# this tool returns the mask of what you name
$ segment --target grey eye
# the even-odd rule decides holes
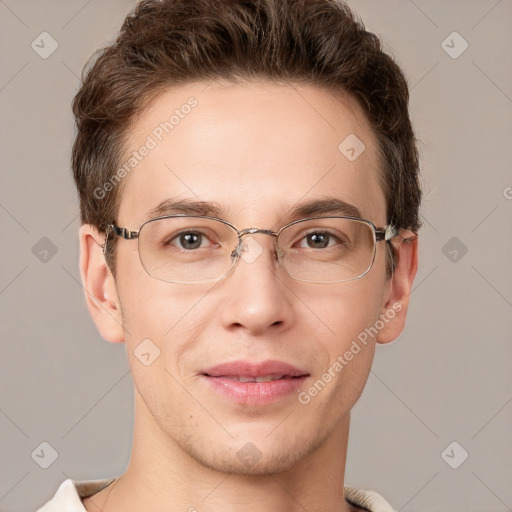
[[[328,246],[331,238],[331,234],[318,232],[316,233],[311,233],[306,236],[307,243],[309,247],[314,248],[324,248]]]
[[[203,233],[190,231],[188,232],[182,232],[175,236],[167,242],[167,245],[174,245],[181,249],[188,250],[193,250],[199,248],[203,246],[203,242],[208,241],[208,240]]]

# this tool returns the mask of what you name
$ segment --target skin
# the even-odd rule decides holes
[[[187,285],[166,283],[150,277],[140,264],[136,242],[119,239],[116,281],[106,267],[101,248],[104,238],[91,224],[80,227],[80,269],[89,311],[101,335],[112,343],[125,343],[135,385],[135,423],[131,459],[127,470],[117,482],[83,502],[87,512],[106,512],[151,510],[252,511],[356,511],[345,499],[343,487],[351,409],[360,396],[369,375],[376,343],[391,343],[403,330],[413,281],[417,270],[417,239],[400,245],[399,263],[392,279],[385,280],[385,243],[378,243],[374,265],[363,279],[337,284],[319,284],[294,281],[280,267],[273,254],[274,238],[259,234],[253,236],[265,250],[252,264],[241,260],[232,275],[216,283]],[[145,213],[168,197],[215,202],[225,209],[225,218],[239,228],[253,227],[276,229],[289,222],[288,212],[299,201],[333,197],[355,204],[378,228],[386,225],[386,204],[380,181],[375,139],[360,108],[350,96],[330,93],[317,87],[252,81],[236,85],[226,82],[196,83],[163,92],[136,121],[128,141],[127,154],[142,145],[154,128],[193,95],[199,105],[141,161],[124,182],[117,224],[135,231],[146,218]],[[399,302],[401,309],[308,405],[299,404],[295,393],[269,405],[250,407],[238,405],[211,390],[196,372],[224,361],[281,359],[311,373],[304,391],[349,349],[353,339]],[[337,146],[352,132],[365,143],[366,149],[353,163],[340,153]],[[134,356],[135,348],[147,337],[160,349],[160,356],[148,367]],[[248,468],[236,454],[249,441],[262,453],[260,459]]]

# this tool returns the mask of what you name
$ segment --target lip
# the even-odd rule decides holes
[[[207,381],[213,390],[234,402],[240,404],[252,406],[268,404],[279,400],[291,394],[296,394],[309,376],[309,373],[294,366],[281,361],[270,360],[259,363],[255,363],[247,361],[236,361],[220,364],[200,372],[201,378]],[[263,377],[269,375],[283,375],[283,378],[271,381],[259,382],[241,382],[231,378],[236,377],[246,377],[250,378]]]
[[[284,375],[290,377],[299,377],[305,375],[309,375],[307,371],[298,368],[290,364],[276,360],[269,360],[258,363],[240,360],[220,364],[200,371],[201,374],[213,377],[250,377],[255,378],[270,375]]]

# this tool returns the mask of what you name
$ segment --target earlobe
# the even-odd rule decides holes
[[[388,343],[396,339],[404,329],[412,286],[417,272],[418,262],[418,237],[415,233],[414,236],[402,239],[400,244],[396,250],[397,260],[397,264],[393,275],[390,279],[389,286],[390,291],[389,296],[381,312],[381,317],[384,321],[384,327],[379,331],[376,341],[382,344]]]
[[[80,254],[80,271],[87,307],[101,335],[105,340],[115,343],[124,342],[124,332],[122,326],[122,318],[116,286],[113,276],[106,264],[102,245],[105,237],[93,226],[89,224],[83,224],[79,230]]]

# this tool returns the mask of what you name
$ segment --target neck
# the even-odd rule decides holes
[[[245,510],[276,512],[284,510],[291,512],[308,510],[309,512],[324,511],[349,512],[353,510],[345,500],[343,487],[350,416],[344,417],[333,432],[316,447],[301,447],[305,455],[289,469],[252,474],[220,470],[218,464],[207,466],[200,459],[186,435],[180,439],[170,437],[159,428],[140,396],[136,391],[134,436],[131,457],[127,471],[112,485],[91,499],[92,507],[84,501],[87,510],[96,512],[97,508],[105,512],[133,512],[145,509],[226,512]]]

